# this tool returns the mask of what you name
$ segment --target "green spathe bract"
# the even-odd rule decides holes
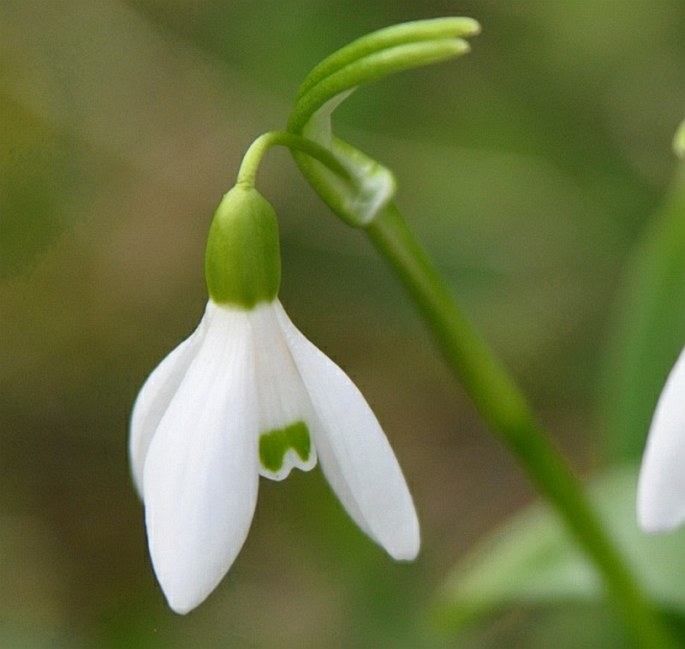
[[[260,436],[259,447],[260,461],[265,468],[276,473],[281,469],[285,455],[289,449],[293,449],[304,462],[308,459],[311,451],[311,442],[307,425],[302,421],[298,421],[284,428],[271,431]]]
[[[278,228],[274,210],[265,198],[252,187],[237,185],[225,194],[214,216],[209,232],[205,258],[205,273],[209,296],[215,303],[232,305],[250,309],[262,302],[272,302],[276,297],[279,289],[281,272]]]

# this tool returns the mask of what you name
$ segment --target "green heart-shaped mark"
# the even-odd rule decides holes
[[[308,460],[311,450],[311,442],[308,429],[304,421],[298,421],[284,428],[271,431],[260,436],[259,445],[259,451],[261,463],[264,468],[275,473],[281,469],[286,452],[290,449],[294,450],[303,461]]]

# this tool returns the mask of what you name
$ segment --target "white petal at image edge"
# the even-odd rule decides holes
[[[685,352],[682,352],[667,380],[657,405],[650,429],[639,477],[637,510],[640,526],[647,532],[662,532],[674,528],[685,520]]]

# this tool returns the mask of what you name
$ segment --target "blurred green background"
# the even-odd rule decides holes
[[[129,412],[138,389],[159,360],[194,328],[207,298],[201,270],[208,223],[221,196],[230,186],[245,148],[260,132],[284,127],[298,83],[321,58],[363,33],[403,20],[465,14],[483,23],[470,55],[453,62],[400,75],[357,93],[335,116],[338,132],[397,172],[399,205],[439,264],[465,308],[528,391],[536,408],[584,476],[600,465],[611,433],[602,427],[600,386],[618,291],[628,259],[670,184],[674,166],[669,140],[685,112],[685,4],[677,0],[412,0],[268,0],[0,0],[0,646],[13,649],[102,647],[389,648],[477,647],[604,646],[558,632],[577,623],[578,611],[516,610],[461,641],[439,635],[429,624],[431,602],[448,569],[489,530],[534,497],[528,483],[489,435],[439,357],[411,306],[366,240],[331,217],[282,150],[269,155],[260,172],[259,186],[279,214],[283,249],[282,301],[299,327],[353,376],[384,425],[411,487],[422,524],[423,550],[415,564],[396,565],[349,521],[317,470],[278,484],[263,480],[252,533],[229,575],[206,603],[185,618],[168,611],[149,565],[140,504],[131,485],[126,450]],[[609,614],[593,607],[580,631],[591,637],[594,620]]]

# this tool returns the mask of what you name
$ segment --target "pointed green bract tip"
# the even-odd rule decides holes
[[[679,126],[675,134],[673,142],[673,149],[676,155],[681,159],[685,159],[685,119]]]
[[[269,471],[276,473],[282,468],[285,455],[289,449],[293,449],[303,462],[308,460],[311,450],[311,442],[307,426],[302,420],[284,428],[271,431],[260,436],[259,443],[259,453],[262,466]]]
[[[209,296],[215,303],[232,305],[250,309],[260,303],[273,301],[279,292],[281,267],[277,220],[273,209],[266,199],[253,188],[237,185],[224,196],[214,216],[209,232],[205,257],[205,273]]]
[[[481,33],[482,29],[480,23],[476,20],[469,17],[457,17],[453,18],[448,18],[444,21],[450,21],[454,27],[454,36],[465,36],[463,37],[475,36]]]

